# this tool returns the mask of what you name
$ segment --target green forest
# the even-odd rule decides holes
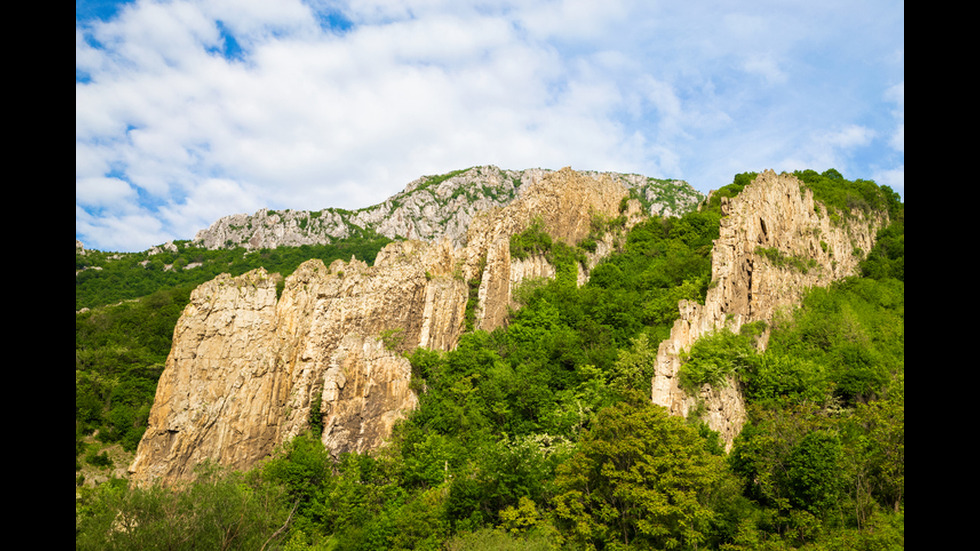
[[[545,253],[559,267],[556,279],[526,282],[507,326],[492,332],[469,331],[452,352],[417,349],[407,353],[420,404],[381,451],[331,458],[320,443],[317,424],[250,472],[227,472],[214,465],[201,465],[197,481],[180,488],[129,489],[126,479],[112,479],[93,488],[76,479],[76,549],[486,550],[553,549],[883,550],[904,548],[904,204],[893,190],[866,180],[846,180],[838,171],[796,173],[839,224],[854,210],[888,210],[891,221],[855,276],[810,292],[798,309],[772,321],[768,350],[757,352],[758,323],[702,339],[687,353],[680,377],[689,388],[732,380],[745,395],[750,418],[729,453],[696,414],[684,420],[649,402],[650,384],[658,343],[669,335],[680,299],[702,301],[711,282],[710,253],[721,220],[720,197],[736,195],[755,175],[739,174],[698,210],[680,217],[653,217],[624,234],[619,250],[595,267],[586,286],[576,286],[576,259],[595,242],[587,239],[576,248],[553,241],[537,225],[512,240],[514,254]],[[76,467],[108,463],[91,438],[133,450],[142,434],[175,323],[197,281],[161,269],[167,263],[196,261],[209,270],[242,271],[260,265],[286,275],[307,257],[349,258],[351,252],[371,262],[385,239],[363,235],[354,243],[321,248],[256,252],[184,250],[169,259],[134,258],[111,269],[110,255],[76,256],[76,270],[99,264],[103,269],[76,279],[76,321]],[[623,220],[596,220],[596,232],[614,230]]]

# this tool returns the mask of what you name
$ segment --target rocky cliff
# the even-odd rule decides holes
[[[257,270],[238,277],[222,276],[196,288],[175,329],[173,347],[160,381],[147,428],[130,469],[134,483],[191,479],[195,465],[209,459],[242,470],[270,454],[277,445],[312,426],[322,426],[322,442],[334,454],[378,447],[389,435],[393,424],[413,409],[418,401],[410,386],[411,368],[400,352],[420,346],[444,350],[453,348],[467,325],[467,305],[471,308],[475,328],[492,329],[504,323],[514,287],[526,278],[554,275],[554,269],[543,257],[510,258],[510,236],[525,230],[532,222],[541,221],[554,238],[573,244],[590,234],[593,217],[618,217],[623,205],[633,221],[642,215],[639,197],[622,203],[631,190],[608,175],[590,175],[563,169],[529,182],[513,202],[474,214],[463,247],[447,238],[430,242],[415,240],[397,241],[382,250],[372,267],[354,258],[325,266],[321,260],[308,260],[280,284],[280,276]],[[590,264],[610,246],[598,246]]]
[[[652,382],[652,402],[668,407],[675,415],[686,416],[696,409],[703,411],[702,417],[713,430],[718,431],[729,449],[745,421],[745,410],[742,395],[735,380],[715,387],[705,384],[697,395],[689,395],[679,387],[677,374],[682,362],[681,355],[700,337],[725,328],[737,333],[743,324],[756,321],[770,322],[778,311],[795,306],[808,289],[854,274],[865,253],[871,250],[878,230],[888,223],[885,214],[869,218],[857,210],[836,223],[823,206],[814,201],[813,194],[792,175],[767,171],[761,174],[736,197],[722,202],[723,217],[718,238],[712,250],[712,283],[703,305],[686,301],[680,303],[680,318],[673,327],[670,338],[659,345],[655,377]],[[760,349],[766,347],[767,331],[759,342]]]
[[[532,185],[554,172],[546,169],[505,170],[492,166],[481,166],[437,176],[423,176],[408,184],[403,191],[379,204],[354,211],[333,208],[316,211],[292,210],[261,210],[253,214],[236,214],[221,218],[195,236],[194,244],[211,249],[240,246],[251,249],[310,244],[327,244],[368,230],[387,237],[430,241],[447,237],[456,246],[464,245],[469,226],[477,213],[508,205]],[[631,190],[631,194],[639,200],[644,210],[652,214],[678,215],[695,208],[703,197],[686,182],[674,180],[661,180],[634,174],[581,172],[594,179],[608,178]]]
[[[524,182],[517,197],[501,206],[492,206],[473,214],[465,237],[398,241],[381,250],[373,266],[356,259],[331,263],[309,260],[286,279],[257,270],[236,278],[225,275],[196,288],[175,330],[173,347],[160,382],[148,426],[130,470],[135,483],[191,479],[195,465],[209,459],[239,469],[248,469],[294,435],[313,427],[322,427],[322,442],[334,454],[378,448],[391,433],[392,425],[416,408],[417,398],[411,386],[411,366],[400,353],[420,346],[441,350],[453,349],[467,326],[491,330],[505,323],[515,286],[529,278],[554,276],[555,268],[543,257],[512,258],[509,238],[540,222],[553,238],[573,245],[590,234],[595,218],[626,216],[628,227],[645,216],[649,207],[626,182],[609,174],[586,174],[564,169]],[[765,172],[733,199],[722,202],[724,215],[712,259],[713,282],[704,305],[684,301],[669,339],[660,344],[651,399],[683,417],[697,409],[729,445],[746,419],[740,391],[735,381],[689,395],[676,384],[682,355],[700,337],[725,327],[737,332],[747,322],[771,319],[775,312],[795,304],[806,289],[852,274],[862,256],[855,252],[870,250],[883,218],[867,219],[857,213],[836,224],[794,176]],[[579,274],[584,282],[590,267],[613,248],[613,238],[601,239]]]

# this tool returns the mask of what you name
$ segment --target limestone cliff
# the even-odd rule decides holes
[[[157,387],[156,397],[149,418],[149,429],[141,442],[130,470],[136,472],[141,480],[191,478],[195,464],[208,460],[236,467],[250,465],[254,450],[271,450],[278,440],[278,410],[287,397],[275,371],[278,362],[275,352],[277,307],[276,300],[276,278],[259,269],[237,278],[223,275],[196,288],[174,331],[173,345]]]
[[[195,236],[193,244],[212,249],[235,246],[251,249],[320,244],[326,244],[368,231],[387,237],[430,241],[446,238],[459,247],[465,243],[469,226],[478,213],[508,205],[541,180],[555,172],[547,169],[506,170],[491,166],[480,166],[436,176],[423,176],[411,182],[400,192],[381,203],[354,211],[330,208],[317,211],[264,209],[252,214],[235,214],[221,218]],[[581,172],[594,179],[610,179],[631,190],[648,214],[679,215],[696,207],[703,197],[686,182],[675,180],[661,180],[634,174]]]
[[[310,427],[322,427],[322,442],[331,453],[376,449],[387,440],[395,423],[415,409],[418,400],[411,386],[411,367],[401,353],[419,346],[450,351],[468,326],[490,330],[505,324],[516,286],[528,278],[553,277],[556,269],[543,257],[512,258],[509,238],[539,221],[553,238],[573,245],[591,233],[594,218],[627,216],[627,227],[646,216],[647,200],[621,178],[606,174],[587,174],[563,169],[526,182],[514,200],[473,213],[464,238],[396,241],[381,251],[372,266],[354,258],[325,265],[321,260],[308,260],[286,279],[259,269],[239,277],[220,276],[195,290],[175,329],[173,346],[157,390],[147,429],[130,470],[135,484],[190,480],[195,465],[207,460],[245,470],[270,454],[277,446]],[[835,223],[794,176],[765,172],[733,199],[723,202],[723,218],[712,256],[712,283],[704,305],[684,301],[669,339],[660,344],[651,398],[683,417],[697,409],[729,446],[746,418],[740,390],[734,381],[716,388],[705,385],[696,396],[688,396],[676,383],[682,355],[700,337],[724,327],[736,331],[747,322],[771,319],[775,312],[794,304],[806,289],[852,274],[863,255],[854,253],[869,250],[884,218],[866,219],[856,212],[843,224]],[[612,239],[601,240],[580,274],[583,283],[591,266],[614,248]]]
[[[399,353],[420,346],[444,350],[453,349],[466,326],[466,312],[473,285],[476,297],[473,323],[476,328],[492,329],[504,323],[515,285],[527,278],[553,275],[554,269],[543,257],[516,261],[510,257],[509,237],[526,229],[533,220],[541,219],[552,236],[573,244],[590,233],[593,216],[616,217],[630,189],[607,175],[585,175],[565,168],[528,183],[518,198],[506,205],[475,214],[464,247],[445,239],[428,242],[413,240],[394,242],[380,252],[373,266],[352,258],[349,262],[337,261],[328,266],[316,259],[305,262],[282,283],[281,296],[277,297],[278,276],[257,270],[236,278],[221,276],[195,290],[175,329],[173,347],[159,384],[148,427],[130,469],[134,483],[143,484],[157,479],[167,483],[192,478],[194,465],[209,459],[240,470],[251,467],[284,441],[314,425],[323,426],[322,441],[333,454],[377,448],[389,436],[393,424],[412,410],[418,401],[410,386],[411,367]],[[639,198],[627,202],[633,216],[639,216]],[[596,250],[608,251],[608,243]]]
[[[794,176],[766,171],[760,175],[737,196],[722,203],[723,217],[718,238],[712,250],[712,283],[703,305],[685,301],[680,304],[680,318],[673,326],[670,338],[660,344],[652,387],[652,402],[668,407],[675,415],[686,416],[700,405],[703,409],[702,417],[712,429],[718,431],[729,448],[745,421],[745,409],[740,390],[734,380],[715,388],[705,385],[697,396],[690,396],[679,388],[677,375],[681,365],[680,353],[689,349],[698,338],[723,328],[738,332],[743,324],[755,321],[771,321],[776,312],[794,306],[809,288],[828,285],[835,280],[854,274],[865,253],[872,248],[878,230],[888,223],[885,215],[869,219],[860,212],[853,212],[844,223],[834,223],[823,205],[814,201],[812,192],[804,187]],[[764,348],[768,336],[767,332],[759,344]]]

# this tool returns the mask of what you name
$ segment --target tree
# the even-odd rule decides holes
[[[556,483],[559,492],[555,500],[555,512],[560,526],[572,540],[587,548],[602,549],[650,548],[661,549],[691,548],[705,542],[713,513],[706,504],[707,497],[723,478],[721,459],[708,453],[705,443],[696,430],[682,419],[671,415],[663,407],[647,403],[639,404],[621,403],[600,411],[594,428],[583,438],[579,452],[558,468]]]
[[[281,487],[255,476],[221,472],[212,465],[199,465],[199,477],[195,482],[179,488],[167,488],[157,485],[146,488],[127,488],[123,481],[115,481],[101,486],[84,499],[76,514],[76,549],[118,550],[263,549],[281,540],[292,518],[292,507]]]

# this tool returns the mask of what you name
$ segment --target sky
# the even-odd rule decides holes
[[[845,178],[873,180],[904,195],[904,2],[887,0],[255,0],[76,0],[76,237],[88,248],[118,252],[141,251],[174,239],[189,239],[223,215],[270,209],[361,208],[381,203],[416,178],[481,165],[517,170],[532,168],[614,171],[685,180],[702,192],[720,188],[741,172],[838,169]]]

